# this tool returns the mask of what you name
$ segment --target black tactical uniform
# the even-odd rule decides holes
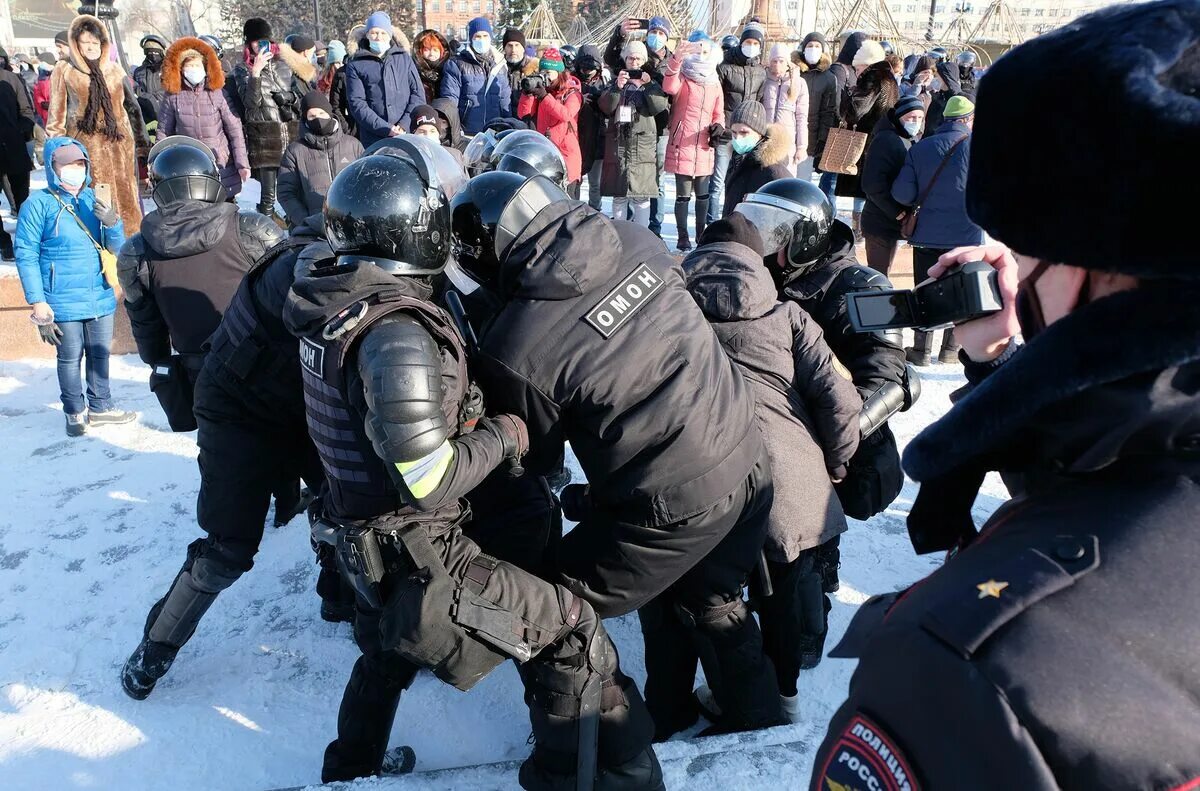
[[[201,484],[197,505],[197,522],[208,535],[190,544],[187,559],[167,594],[150,610],[142,643],[126,663],[121,679],[127,693],[138,699],[148,696],[219,593],[252,567],[260,543],[272,494],[290,488],[290,482],[303,478],[315,492],[325,478],[305,424],[296,339],[282,326],[281,313],[297,267],[307,267],[309,259],[329,255],[327,246],[320,242],[320,217],[315,217],[282,243],[272,248],[242,280],[210,342],[211,347],[194,387]],[[324,558],[317,588],[322,600],[322,616],[329,620],[349,620],[347,596],[340,585],[331,554]]]
[[[531,451],[525,464],[534,471],[551,470],[568,439],[591,484],[563,490],[564,514],[580,522],[563,540],[558,560],[563,583],[609,618],[643,606],[648,664],[660,669],[646,694],[660,736],[690,724],[698,716],[692,695],[697,641],[728,729],[777,723],[781,714],[774,676],[762,652],[761,636],[742,599],[742,586],[759,558],[772,496],[768,462],[753,416],[753,398],[683,285],[682,273],[655,235],[630,223],[610,221],[584,204],[571,201],[544,176],[524,181],[513,173],[489,173],[475,178],[455,200],[455,231],[461,262],[505,303],[481,339],[478,369],[482,386],[495,407],[519,412],[530,425]]]
[[[337,738],[326,751],[322,776],[327,781],[380,773],[399,697],[420,667],[465,691],[508,657],[516,660],[526,686],[536,745],[519,778],[526,788],[549,788],[559,778],[595,777],[599,787],[660,788],[661,774],[649,745],[649,720],[633,683],[619,672],[616,651],[596,614],[584,600],[488,554],[462,532],[470,513],[461,499],[507,459],[514,461],[525,449],[524,423],[509,415],[479,418],[479,399],[469,377],[463,337],[448,315],[432,303],[432,277],[443,269],[449,250],[449,211],[436,167],[417,147],[400,144],[352,163],[335,180],[326,199],[326,226],[337,263],[296,279],[286,313],[289,328],[300,337],[307,419],[330,482],[315,532],[335,535],[340,565],[359,596],[355,635],[363,653],[352,672],[339,713]]]
[[[235,206],[225,202],[219,172],[210,152],[198,140],[179,136],[164,140],[151,151],[149,170],[156,210],[146,215],[142,229],[125,243],[118,258],[118,271],[140,359],[155,368],[150,382],[175,431],[187,431],[196,428],[192,412],[192,390],[204,361],[206,341],[216,329],[225,310],[248,269],[284,235],[276,224],[257,214],[239,212]]]
[[[136,97],[146,101],[152,111],[152,115],[144,119],[147,124],[156,121],[158,112],[165,93],[162,81],[162,71],[168,42],[158,35],[148,34],[142,38],[139,44],[143,51],[144,62],[133,70],[132,75]]]

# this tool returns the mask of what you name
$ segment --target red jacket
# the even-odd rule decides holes
[[[573,75],[564,72],[562,79],[541,99],[523,93],[518,103],[517,116],[522,119],[532,116],[536,116],[536,130],[550,138],[566,160],[568,182],[580,181],[581,175],[581,154],[578,136],[578,117],[582,103],[581,85]]]
[[[35,83],[32,96],[35,112],[40,120],[41,125],[44,127],[46,123],[50,97],[50,74],[44,72],[39,74],[39,77]]]

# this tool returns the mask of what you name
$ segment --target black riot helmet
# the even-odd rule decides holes
[[[197,38],[210,46],[219,57],[223,54],[223,44],[220,38],[214,35],[206,34]]]
[[[562,57],[566,71],[571,71],[578,56],[578,49],[573,45],[565,45],[558,48]]]
[[[565,160],[556,146],[547,138],[539,133],[532,132],[533,137],[520,137],[522,133],[518,132],[500,141],[492,153],[493,170],[519,173],[527,178],[542,174],[558,185],[565,187],[567,175]]]
[[[736,49],[741,45],[738,37],[729,33],[723,37],[720,42],[721,49],[725,52]]]
[[[976,66],[978,58],[975,52],[971,50],[964,50],[957,55],[956,60],[957,65],[961,68],[968,69],[972,69]]]
[[[886,56],[895,54],[895,49],[893,44],[890,41],[884,40],[880,41],[880,45]]]
[[[323,213],[326,236],[339,264],[366,261],[394,275],[422,276],[440,273],[445,267],[450,249],[450,219],[449,204],[441,190],[432,184],[437,180],[419,149],[393,146],[354,160],[335,177],[326,196]]]
[[[473,136],[464,151],[464,166],[468,174],[473,177],[489,171],[492,167],[491,160],[492,153],[497,143],[496,131],[492,129],[485,129]]]
[[[947,60],[948,56],[948,51],[943,47],[939,46],[931,49],[926,54],[935,61],[935,63],[941,62]]]
[[[152,189],[153,202],[160,208],[179,201],[190,200],[218,203],[225,200],[226,194],[220,178],[220,172],[211,149],[199,140],[181,135],[173,135],[158,141],[150,150],[147,161],[148,176]]]
[[[813,263],[826,254],[830,244],[830,233],[834,220],[833,208],[824,193],[807,179],[783,178],[768,183],[736,206],[735,211],[750,220],[759,231],[764,243],[764,251],[770,256],[781,249],[786,249],[789,262],[793,267],[802,268]]]
[[[542,209],[553,203],[568,199],[561,187],[544,177],[527,178],[517,173],[497,171],[482,174],[471,179],[450,204],[456,261],[476,281],[493,287],[498,282],[500,262],[517,236]]]

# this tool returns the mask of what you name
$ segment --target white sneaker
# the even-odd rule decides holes
[[[794,724],[800,722],[800,706],[798,694],[791,696],[781,695],[781,704],[784,716],[790,722]]]
[[[718,717],[722,714],[720,706],[716,703],[715,698],[710,688],[706,685],[700,685],[694,692],[697,702],[701,708],[706,717],[711,720],[713,716]]]

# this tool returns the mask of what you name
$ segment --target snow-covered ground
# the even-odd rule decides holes
[[[136,424],[95,429],[82,439],[64,435],[53,360],[0,361],[0,776],[4,789],[264,789],[317,782],[324,747],[333,736],[340,693],[357,654],[348,626],[324,623],[317,615],[316,571],[303,518],[267,532],[254,569],[220,597],[167,676],[144,703],[128,699],[118,685],[119,668],[140,637],[147,608],[162,594],[182,562],[186,545],[200,533],[193,520],[198,481],[194,434],[172,434],[147,386],[148,370],[133,356],[113,359],[113,390],[118,406],[141,413]],[[826,721],[844,696],[854,662],[828,659],[800,680],[804,722],[764,733],[660,746],[670,788],[752,789],[798,787],[805,782]],[[414,746],[420,772],[523,758],[528,752],[528,721],[514,668],[505,664],[466,695],[423,674],[403,698],[392,741]],[[910,483],[892,508],[867,523],[854,523],[843,541],[842,587],[831,615],[830,648],[867,595],[901,588],[931,571],[940,559],[913,555],[903,522],[917,487]],[[915,408],[892,421],[902,444],[949,408],[948,393],[963,383],[958,366],[936,366],[923,373],[924,393]],[[514,770],[500,772],[471,770],[412,776],[394,788],[516,788]],[[609,622],[627,673],[643,682],[643,657],[636,615]],[[991,477],[977,506],[979,522],[1006,497],[1001,483]],[[252,205],[258,194],[253,181],[242,203]],[[674,233],[670,212],[665,237]]]

